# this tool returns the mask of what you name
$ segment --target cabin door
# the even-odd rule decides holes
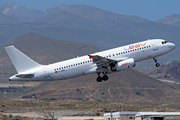
[[[153,51],[159,50],[158,49],[156,42],[157,41],[153,41],[152,43]]]

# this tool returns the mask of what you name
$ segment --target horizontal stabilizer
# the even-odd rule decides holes
[[[34,74],[17,74],[16,77],[23,78],[33,78],[34,76]]]

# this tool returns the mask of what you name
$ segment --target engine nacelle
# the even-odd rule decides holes
[[[130,58],[132,59],[128,59],[117,63],[111,65],[111,69],[112,71],[116,71],[123,70],[135,67],[135,64],[134,59]]]

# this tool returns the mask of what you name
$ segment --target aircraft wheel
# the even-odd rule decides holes
[[[159,67],[161,65],[158,63],[156,63],[156,67]]]
[[[104,75],[102,79],[105,81],[107,81],[108,80],[108,76],[106,75]]]
[[[98,77],[97,78],[97,82],[102,82],[102,78],[100,76]]]

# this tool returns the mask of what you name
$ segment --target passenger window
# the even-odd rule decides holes
[[[113,55],[114,57],[114,54]]]
[[[119,54],[120,56],[120,53]]]
[[[142,48],[143,50],[143,47]]]
[[[111,57],[111,55],[108,56]]]
[[[53,70],[56,71],[56,69]]]
[[[116,55],[118,55],[117,53]]]
[[[150,45],[149,47],[151,47]]]

